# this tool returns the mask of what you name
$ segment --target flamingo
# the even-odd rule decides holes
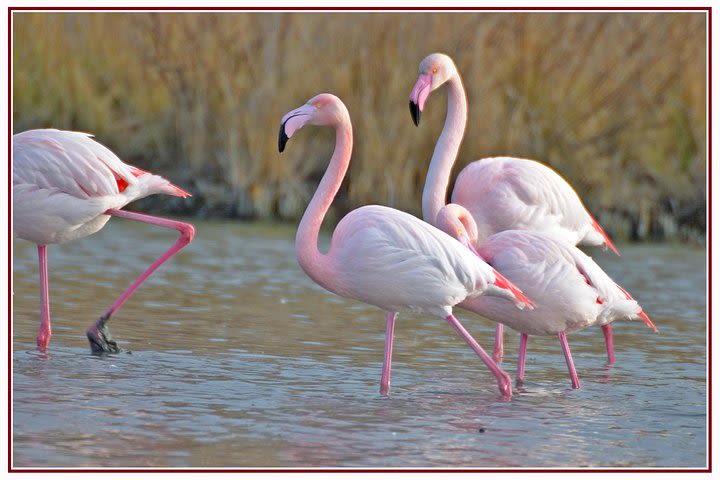
[[[494,157],[474,161],[462,170],[456,180],[451,202],[465,206],[471,213],[478,226],[478,245],[497,232],[512,229],[550,232],[574,245],[588,245],[609,248],[619,256],[618,251],[598,222],[591,216],[570,184],[551,168],[534,160],[509,157]],[[409,104],[413,122],[418,126],[429,94],[443,85],[447,85],[448,101],[446,121],[432,156],[422,197],[423,218],[430,223],[435,221],[440,210],[444,206],[451,169],[456,160],[467,122],[467,102],[462,80],[452,59],[444,54],[436,53],[428,56],[420,63],[418,79],[411,91]],[[615,357],[611,322],[602,326],[606,342],[608,364],[614,364]],[[496,326],[496,341],[493,357],[499,362],[503,354],[503,334],[502,323]]]
[[[448,204],[439,211],[436,223],[438,228],[453,236],[522,290],[534,300],[535,309],[519,311],[489,297],[466,298],[459,306],[521,332],[521,337],[516,378],[516,383],[521,386],[524,376],[528,335],[558,335],[574,389],[581,387],[565,334],[596,324],[604,325],[617,320],[642,320],[657,333],[656,327],[640,306],[623,288],[618,285],[588,256],[576,247],[554,234],[527,230],[506,230],[492,235],[476,250],[478,230],[472,215],[466,208],[457,204]]]
[[[456,330],[487,366],[496,378],[502,396],[511,396],[510,376],[503,372],[453,315],[452,307],[466,298],[479,295],[495,295],[512,301],[519,308],[531,308],[532,302],[517,288],[453,238],[410,214],[387,207],[376,205],[364,206],[350,212],[336,225],[327,254],[320,252],[317,245],[321,224],[342,182],[350,161],[353,139],[350,116],[343,102],[335,95],[324,93],[314,97],[282,117],[279,134],[279,151],[283,152],[289,138],[305,125],[329,126],[335,128],[336,144],[327,169],[299,224],[295,245],[298,264],[311,279],[330,292],[376,306],[386,311],[386,326],[384,356],[380,387],[381,395],[389,394],[392,347],[395,321],[399,311],[409,310],[441,316]]]
[[[51,328],[47,263],[47,244],[66,242],[91,235],[99,230],[114,216],[177,230],[180,234],[179,239],[132,283],[86,332],[93,352],[120,352],[117,344],[111,337],[106,323],[144,281],[162,264],[191,241],[194,235],[194,227],[187,223],[121,210],[128,203],[155,193],[186,197],[191,195],[161,177],[124,163],[110,150],[85,133],[52,129],[36,129],[13,135],[13,226],[14,236],[37,244],[40,276],[41,320],[37,343],[39,350],[47,350],[51,336]]]

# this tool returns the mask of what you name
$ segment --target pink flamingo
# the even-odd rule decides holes
[[[466,248],[446,234],[411,215],[388,207],[375,205],[361,207],[349,213],[336,225],[328,253],[321,253],[317,245],[320,227],[345,175],[350,161],[353,139],[349,113],[340,99],[330,94],[321,94],[312,98],[304,105],[286,114],[282,119],[279,134],[279,151],[283,152],[287,140],[306,124],[334,127],[336,134],[336,145],[327,169],[299,224],[296,237],[296,256],[300,266],[312,280],[333,293],[380,307],[386,311],[386,334],[380,393],[387,396],[389,389],[394,326],[398,311],[411,310],[441,316],[460,334],[496,377],[500,391],[505,396],[511,396],[510,379],[485,352],[452,314],[452,307],[466,298],[483,294],[496,295],[513,301],[519,308],[531,307],[531,303],[519,290]]]
[[[598,222],[591,216],[574,190],[557,172],[537,161],[510,157],[496,157],[478,160],[465,167],[457,177],[452,195],[452,202],[462,205],[470,211],[478,226],[478,240],[480,244],[495,232],[513,229],[551,232],[574,245],[581,244],[609,248],[619,255],[617,250]],[[418,79],[410,94],[410,112],[417,127],[429,93],[443,85],[447,85],[448,98],[447,117],[433,154],[427,175],[422,200],[423,218],[428,222],[434,222],[440,209],[445,205],[446,193],[452,167],[457,157],[467,122],[467,102],[462,80],[452,59],[447,55],[436,53],[428,56],[420,63]],[[609,365],[615,361],[611,322],[603,325]],[[494,359],[499,361],[503,354],[502,324],[497,324]]]
[[[581,388],[565,334],[596,324],[604,325],[617,320],[642,320],[657,333],[655,326],[640,306],[623,288],[618,285],[588,256],[574,246],[553,234],[526,230],[507,230],[492,235],[476,250],[478,230],[473,217],[467,209],[457,204],[448,204],[439,211],[436,223],[438,228],[453,236],[534,299],[535,309],[519,311],[489,297],[467,298],[460,306],[496,322],[500,322],[522,333],[518,359],[517,384],[523,383],[528,335],[558,335],[570,375],[573,388]]]
[[[25,131],[13,136],[13,224],[14,236],[38,244],[40,278],[41,320],[37,341],[39,350],[47,350],[51,336],[47,263],[47,244],[62,243],[90,235],[101,229],[112,215],[177,230],[181,234],[176,243],[145,270],[118,298],[110,307],[86,332],[93,352],[118,352],[117,343],[111,339],[106,323],[110,318],[146,279],[162,264],[191,241],[194,235],[194,227],[186,223],[120,210],[130,202],[158,192],[186,198],[191,195],[161,177],[124,163],[112,152],[85,133],[47,129]]]

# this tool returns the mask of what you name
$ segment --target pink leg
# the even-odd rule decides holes
[[[93,352],[119,352],[117,345],[111,338],[105,324],[110,318],[151,274],[178,251],[190,243],[194,236],[195,231],[193,226],[186,223],[118,209],[108,209],[105,214],[129,219],[176,230],[181,233],[179,239],[162,255],[151,264],[117,299],[103,315],[88,329],[87,334]]]
[[[47,269],[47,245],[38,245],[40,284],[41,312],[41,322],[37,339],[37,343],[38,349],[43,351],[47,350],[51,336],[51,327],[49,301],[49,285]]]
[[[524,333],[521,333],[521,337],[518,355],[518,362],[516,380],[516,385],[519,386],[523,384],[523,382],[525,371],[525,362],[527,346],[528,339],[528,335]]]
[[[495,346],[493,354],[493,358],[498,364],[502,361],[504,353],[503,342],[503,325],[500,323],[496,323],[496,331]]]
[[[397,316],[397,312],[386,312],[386,328],[384,352],[384,359],[382,373],[381,377],[380,392],[381,395],[389,395],[392,352],[395,322]]]
[[[454,316],[450,314],[445,319],[463,338],[466,342],[476,353],[496,377],[501,394],[506,397],[512,396],[511,381],[509,375],[502,370],[482,348],[474,339]]]
[[[558,335],[561,345],[566,361],[570,375],[573,389],[580,389],[580,384],[579,379],[572,359],[570,351],[565,332],[560,332]]]
[[[613,338],[612,323],[607,324],[602,326],[603,332],[605,337],[607,353],[608,361],[608,365],[611,365],[615,363],[615,355]]]

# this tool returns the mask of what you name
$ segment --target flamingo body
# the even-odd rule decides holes
[[[473,162],[461,171],[455,183],[452,195],[452,201],[467,208],[477,223],[479,232],[478,245],[495,233],[510,229],[540,231],[554,234],[573,245],[578,244],[600,246],[608,244],[605,234],[585,208],[573,188],[552,169],[537,161],[510,157],[493,157]]]
[[[531,335],[556,335],[561,332],[571,333],[592,325],[601,326],[617,320],[642,320],[642,310],[639,304],[625,293],[592,259],[576,247],[553,235],[542,232],[508,230],[493,235],[478,248],[479,255],[535,301],[535,309],[521,312],[506,309],[502,302],[495,302],[490,298],[471,298],[463,302],[460,306],[523,333]]]
[[[451,203],[441,209],[436,220],[438,227],[455,238],[468,249],[484,260],[535,300],[534,309],[523,312],[514,311],[488,297],[467,298],[458,306],[521,332],[521,339],[518,357],[517,379],[520,384],[524,376],[528,335],[558,335],[569,370],[573,388],[579,388],[580,384],[570,351],[566,335],[591,325],[606,326],[617,320],[641,320],[657,332],[655,326],[639,305],[623,288],[618,285],[588,256],[571,244],[554,234],[522,230],[507,230],[493,235],[476,250],[477,228],[470,212],[460,205]]]
[[[119,209],[133,201],[155,193],[163,193],[184,197],[189,195],[163,178],[125,164],[108,148],[93,140],[90,134],[50,129],[37,129],[13,135],[13,224],[15,236],[38,244],[62,243],[90,235],[101,229],[110,218],[105,212],[110,209]]]
[[[372,205],[359,208],[346,215],[336,227],[327,256],[333,276],[329,290],[340,295],[374,305],[388,311],[411,311],[428,313],[444,317],[452,313],[452,307],[469,296],[494,293],[504,296],[506,291],[493,285],[496,279],[493,269],[461,244],[445,233],[407,213],[384,206]]]

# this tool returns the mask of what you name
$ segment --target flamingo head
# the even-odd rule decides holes
[[[478,240],[478,231],[476,223],[468,210],[460,205],[456,204],[446,204],[438,213],[435,224],[437,228],[455,238],[477,255],[478,257],[482,258],[475,248]]]
[[[458,76],[456,67],[452,59],[447,55],[440,53],[435,53],[428,56],[420,63],[419,70],[419,76],[409,96],[409,102],[411,115],[416,126],[418,126],[420,121],[420,117],[430,92],[438,88],[450,79]]]
[[[331,126],[335,126],[350,118],[349,114],[343,102],[337,97],[328,93],[323,93],[316,96],[307,101],[307,103],[291,111],[284,115],[281,121],[278,146],[280,152],[283,152],[288,139],[297,131],[305,125]]]

